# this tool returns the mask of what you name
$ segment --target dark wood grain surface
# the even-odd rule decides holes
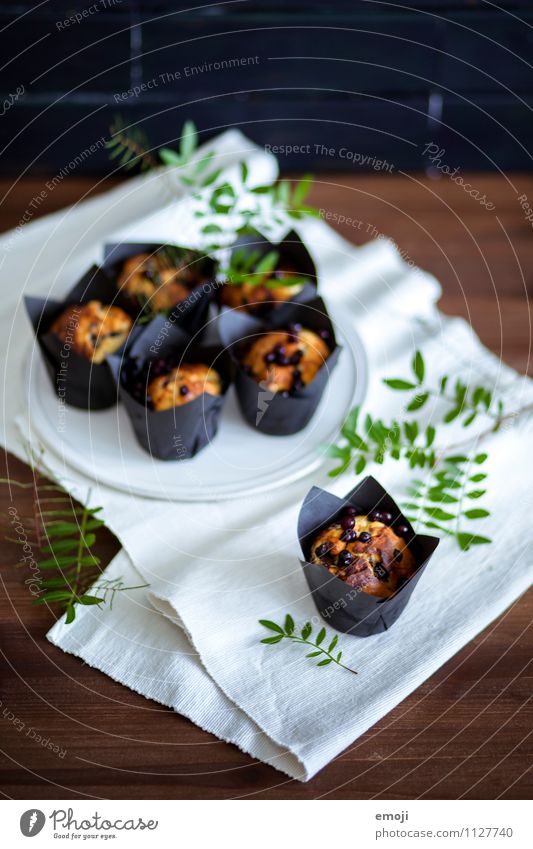
[[[54,619],[47,609],[32,607],[17,547],[3,542],[1,555],[0,644],[0,788],[7,798],[370,798],[393,799],[434,798],[530,798],[532,790],[532,592],[525,596],[308,784],[295,782],[206,733],[187,720],[139,696],[47,643],[44,635]],[[360,221],[338,227],[345,236],[359,245],[382,234],[394,238],[406,259],[435,274],[443,284],[442,310],[469,318],[485,344],[518,370],[531,372],[529,295],[533,287],[533,231],[516,198],[523,192],[533,199],[533,177],[519,175],[503,176],[473,174],[470,181],[496,205],[490,212],[450,181],[416,176],[321,177],[311,200],[322,209]],[[14,226],[41,183],[27,180],[12,190],[7,182],[0,187],[5,198],[0,211],[0,230]],[[39,210],[46,213],[75,200],[91,188],[87,180],[64,181]],[[2,475],[30,481],[29,469],[11,456],[3,456]],[[107,562],[119,548],[111,535],[104,533],[97,552]],[[31,511],[30,495],[16,495],[19,513]],[[2,517],[10,505],[9,488],[0,487]],[[45,746],[47,742],[60,749],[59,755]]]

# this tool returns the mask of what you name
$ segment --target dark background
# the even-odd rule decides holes
[[[339,157],[317,154],[314,145],[342,148],[387,161],[397,169],[424,170],[430,164],[421,152],[429,141],[445,149],[445,161],[464,170],[531,169],[533,77],[530,61],[533,55],[533,7],[529,0],[506,1],[502,12],[487,2],[406,0],[406,6],[388,2],[310,2],[303,0],[234,1],[205,8],[206,0],[180,3],[106,0],[52,3],[1,3],[0,7],[0,97],[2,101],[24,84],[25,93],[0,119],[3,152],[0,158],[2,175],[57,173],[72,157],[106,134],[115,114],[148,129],[152,146],[173,144],[185,119],[192,117],[206,138],[229,126],[238,126],[260,144],[311,144],[310,152],[279,157],[282,170],[324,172],[366,169]],[[256,64],[184,76],[185,68],[228,59],[258,56]],[[102,148],[77,167],[76,173],[106,174],[114,170]],[[117,103],[115,95],[157,79],[151,90]],[[78,23],[59,26],[68,16],[96,5],[98,9]],[[182,73],[181,79],[163,82],[160,75]]]

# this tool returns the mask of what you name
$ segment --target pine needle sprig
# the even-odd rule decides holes
[[[311,659],[322,657],[316,664],[317,668],[328,666],[332,663],[354,674],[358,673],[341,662],[343,651],[335,652],[338,642],[338,635],[334,635],[326,649],[323,643],[327,636],[326,629],[322,627],[314,640],[310,639],[313,629],[312,625],[308,622],[304,624],[299,633],[297,633],[295,624],[291,614],[286,614],[284,627],[270,620],[258,620],[260,624],[269,631],[274,633],[270,636],[262,639],[261,643],[269,645],[276,645],[285,639],[312,648],[311,652],[307,653],[305,657]]]

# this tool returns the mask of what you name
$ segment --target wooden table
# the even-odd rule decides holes
[[[370,798],[393,799],[432,798],[530,798],[532,793],[531,696],[533,679],[531,672],[533,593],[526,595],[308,784],[295,782],[206,733],[175,713],[143,698],[48,644],[44,636],[53,619],[46,609],[32,607],[16,545],[2,545],[0,740],[0,786],[5,796],[15,798]],[[496,207],[491,212],[445,177],[438,181],[418,175],[321,177],[310,200],[325,211],[354,219],[338,229],[358,245],[383,234],[394,238],[406,259],[435,274],[443,284],[442,310],[469,318],[485,344],[518,370],[531,372],[529,295],[533,284],[533,230],[516,198],[523,193],[533,200],[533,177],[472,174],[467,180]],[[0,230],[15,226],[32,196],[42,188],[41,181],[25,180],[12,189],[7,182],[1,186],[5,199],[0,211]],[[38,209],[42,214],[74,201],[91,189],[91,180],[63,181]],[[27,467],[6,455],[1,473],[25,481],[31,479]],[[104,534],[97,552],[106,563],[119,548],[111,534]],[[31,509],[30,496],[16,495],[20,514]],[[7,486],[1,487],[3,517],[11,503]],[[47,741],[67,751],[61,758],[43,744]]]

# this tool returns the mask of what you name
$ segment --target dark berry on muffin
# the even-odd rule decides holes
[[[365,593],[387,599],[414,573],[416,566],[414,558],[404,538],[398,535],[395,530],[376,517],[383,515],[374,511],[368,515],[361,514],[351,517],[355,520],[353,530],[346,530],[341,523],[347,516],[344,510],[341,520],[331,524],[317,535],[311,546],[310,562],[322,565],[332,574],[344,581],[347,585]]]
[[[173,369],[169,373],[158,376],[148,384],[147,394],[150,399],[152,408],[157,411],[165,410],[188,403],[205,393],[212,395],[220,395],[222,391],[222,385],[220,376],[214,369],[202,364],[185,363]]]
[[[330,354],[329,348],[321,338],[313,331],[300,327],[297,330],[293,327],[288,330],[279,330],[266,333],[253,341],[241,355],[241,364],[255,380],[265,388],[276,393],[288,393],[293,394],[312,381]],[[298,353],[298,366],[296,369],[291,361]]]
[[[64,342],[70,344],[73,351],[96,364],[100,364],[111,354],[118,350],[126,340],[132,325],[131,319],[121,308],[105,305],[95,299],[82,305],[70,305],[53,323],[49,330]]]

